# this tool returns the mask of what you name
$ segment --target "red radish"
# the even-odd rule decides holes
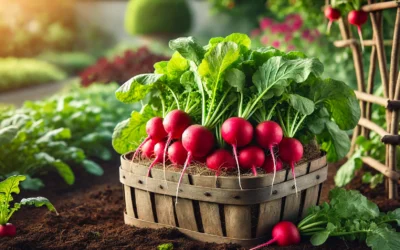
[[[327,33],[329,34],[332,23],[340,18],[341,15],[340,10],[334,8],[330,6],[328,6],[324,11],[325,17],[329,19],[329,22],[327,28]]]
[[[183,146],[181,141],[177,141],[173,143],[168,148],[168,157],[171,162],[176,165],[180,165],[183,166],[187,157],[187,152],[185,148]]]
[[[285,137],[285,139],[284,137],[279,145],[279,155],[283,162],[285,162],[289,164],[291,168],[293,178],[294,178],[296,193],[296,195],[298,191],[297,188],[295,172],[295,165],[303,156],[303,147],[300,141],[297,140],[297,139]]]
[[[351,10],[348,15],[348,19],[349,23],[357,27],[358,34],[359,34],[362,51],[364,51],[364,47],[361,29],[361,26],[367,22],[368,18],[368,13],[363,11],[364,10]]]
[[[163,123],[163,119],[160,117],[152,117],[146,124],[146,132],[148,136],[138,147],[135,152],[132,158],[132,162],[134,160],[139,152],[147,141],[151,139],[155,141],[156,142],[158,142],[162,140],[167,137],[167,134],[164,128]]]
[[[262,248],[270,245],[274,243],[276,243],[280,246],[284,246],[295,245],[300,243],[301,239],[299,231],[296,226],[291,222],[287,221],[284,221],[277,223],[274,227],[272,231],[272,239],[269,241],[265,243],[255,247],[249,250],[254,250]]]
[[[154,148],[157,143],[157,141],[151,139],[144,143],[141,150],[142,150],[142,156],[143,158],[147,158],[149,159],[154,157]]]
[[[162,142],[158,142],[154,147],[154,150],[155,158],[151,164],[148,169],[147,176],[148,178],[150,175],[151,169],[153,168],[155,164],[163,162],[163,156],[164,150],[166,146],[166,142],[164,141],[160,141]]]
[[[265,156],[263,150],[260,148],[256,146],[248,146],[240,151],[239,154],[239,163],[242,168],[248,169],[252,169],[253,175],[257,177],[257,172],[256,168],[262,166],[265,160]]]
[[[7,225],[0,225],[0,238],[3,237],[15,237],[16,233],[16,228],[13,224],[9,223],[5,224]]]
[[[271,173],[282,170],[283,169],[283,165],[282,161],[278,158],[277,157],[275,161],[271,155],[269,155],[265,157],[265,159],[264,163],[262,167],[265,171],[267,173]]]
[[[188,153],[185,163],[178,182],[176,193],[176,204],[178,201],[178,197],[179,187],[181,183],[184,174],[193,157],[203,157],[207,155],[211,151],[214,146],[215,142],[214,135],[205,127],[197,124],[189,126],[183,133],[182,136],[182,144]]]
[[[164,176],[164,180],[165,178],[165,158],[167,153],[167,149],[173,138],[174,139],[181,139],[181,137],[186,128],[188,128],[191,123],[191,119],[189,115],[185,112],[177,109],[178,110],[173,110],[168,113],[165,117],[163,122],[163,126],[168,135],[168,140],[167,138],[166,146],[164,150],[163,160]]]
[[[273,121],[264,121],[257,125],[256,130],[255,129],[257,143],[263,148],[269,150],[273,161],[273,176],[272,185],[271,192],[272,190],[276,175],[276,162],[273,148],[281,142],[283,137],[283,131],[279,124]]]
[[[230,169],[235,168],[236,163],[231,153],[228,151],[224,149],[219,149],[215,151],[212,154],[207,157],[206,164],[208,168],[215,171],[216,172],[216,176],[219,176],[220,172],[222,168]]]
[[[243,118],[237,117],[233,117],[228,119],[222,124],[221,131],[221,136],[226,142],[232,146],[233,151],[233,155],[235,159],[238,171],[239,183],[240,188],[242,189],[241,185],[240,176],[240,170],[238,158],[237,153],[237,147],[242,147],[248,145],[251,141],[253,137],[253,128],[252,124]]]

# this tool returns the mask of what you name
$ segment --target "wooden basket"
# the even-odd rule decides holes
[[[295,168],[297,184],[299,192],[296,194],[291,172],[287,170],[277,172],[275,183],[271,193],[272,174],[256,176],[245,176],[241,177],[242,191],[239,186],[237,177],[198,176],[185,174],[179,192],[178,204],[175,206],[175,194],[180,172],[166,171],[166,182],[162,170],[153,168],[146,184],[146,175],[148,166],[130,162],[125,156],[121,156],[120,180],[124,188],[126,208],[124,215],[125,223],[133,226],[153,228],[171,227],[176,228],[189,237],[200,241],[222,243],[235,243],[247,247],[265,242],[270,236],[273,225],[282,220],[289,220],[295,222],[305,216],[309,207],[318,204],[323,182],[326,180],[328,169],[325,155],[321,154],[320,158],[299,165]]]

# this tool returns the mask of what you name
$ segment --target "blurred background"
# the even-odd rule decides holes
[[[325,77],[333,77],[355,88],[356,78],[350,49],[334,48],[332,41],[340,39],[338,24],[333,24],[330,34],[326,34],[327,21],[323,12],[325,1],[293,0],[75,0],[0,0],[0,137],[11,139],[0,141],[0,145],[13,145],[0,149],[0,159],[9,159],[0,163],[0,179],[17,172],[29,176],[36,176],[23,183],[28,188],[37,189],[44,185],[38,177],[53,167],[69,185],[75,181],[70,166],[81,166],[88,172],[99,176],[103,173],[101,167],[91,159],[107,161],[116,157],[110,143],[114,126],[139,107],[122,104],[115,99],[114,92],[118,86],[137,74],[153,72],[153,63],[170,58],[171,52],[168,47],[168,40],[182,36],[194,36],[204,45],[211,37],[227,35],[234,32],[245,33],[252,37],[252,47],[273,46],[283,51],[299,50],[311,57],[317,57],[325,64]],[[387,11],[383,17],[388,29],[384,37],[392,37],[395,11]],[[371,25],[366,25],[363,29],[364,37],[370,39],[372,34]],[[366,48],[362,58],[368,62],[370,55],[370,48]],[[19,157],[22,153],[28,157]]]

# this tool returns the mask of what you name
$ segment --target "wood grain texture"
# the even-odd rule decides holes
[[[203,227],[205,233],[210,234],[216,235],[223,236],[222,221],[220,215],[220,209],[218,204],[216,203],[207,202],[199,201],[200,214]],[[216,188],[217,186],[217,181],[210,179],[206,179],[198,178],[193,178],[193,185],[205,187],[209,187]]]
[[[251,206],[247,206],[225,205],[224,208],[225,218],[225,222],[227,237],[251,239]]]
[[[292,221],[294,222],[298,220],[299,212],[301,203],[302,195],[301,188],[298,193],[293,194],[286,196],[285,203],[283,210],[283,213],[282,220],[287,220]],[[303,163],[295,168],[296,180],[298,176],[299,177],[306,175],[308,168],[308,163]],[[289,172],[287,178],[287,182],[293,179],[293,176],[291,172]],[[293,188],[294,186],[294,180],[293,183]]]
[[[134,190],[130,187],[126,185],[124,185],[124,194],[126,207],[125,210],[126,212],[129,216],[137,218],[137,214],[136,216],[133,206],[132,193],[132,190],[134,193]]]
[[[176,226],[176,224],[174,214],[174,207],[172,199],[170,196],[158,194],[155,194],[155,205],[157,216],[158,223],[167,224],[167,225]]]
[[[154,222],[155,220],[153,212],[151,200],[149,192],[138,189],[135,189],[135,197],[137,210],[138,216],[139,219],[151,222]]]

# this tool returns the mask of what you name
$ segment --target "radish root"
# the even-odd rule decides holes
[[[188,152],[187,158],[180,176],[177,186],[176,195],[175,206],[178,204],[178,200],[179,188],[183,178],[184,174],[186,171],[186,170],[192,159],[192,156],[190,152]]]
[[[238,176],[239,186],[241,190],[243,189],[241,183],[241,175],[239,163],[237,153],[237,149],[236,145],[232,145],[234,157],[237,165],[238,172]]]

